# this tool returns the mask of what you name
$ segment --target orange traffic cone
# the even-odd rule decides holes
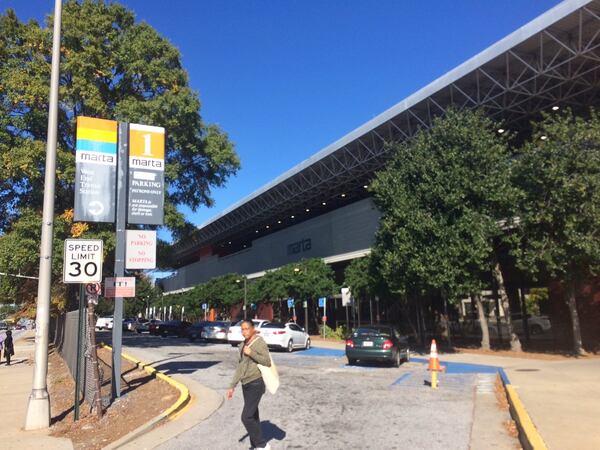
[[[442,370],[440,364],[438,355],[436,342],[434,338],[431,344],[428,370],[433,371],[440,371]]]
[[[431,380],[431,385],[433,389],[437,389],[437,372],[443,371],[440,365],[438,354],[437,351],[437,347],[435,339],[433,339],[431,344],[428,370],[432,371]]]

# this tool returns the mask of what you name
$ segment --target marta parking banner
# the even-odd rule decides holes
[[[75,186],[74,221],[97,222],[115,222],[115,192],[117,163],[117,121],[108,120],[79,116],[76,121],[76,163]]]
[[[164,178],[165,156],[165,128],[136,124],[129,124],[129,167],[128,188],[129,198],[127,223],[134,224],[162,225],[164,213]]]

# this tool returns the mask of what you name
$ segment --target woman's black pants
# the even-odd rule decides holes
[[[262,435],[260,423],[259,411],[258,407],[262,396],[265,392],[265,386],[262,379],[258,379],[242,386],[244,402],[244,406],[242,411],[241,420],[247,431],[250,439],[251,446],[260,448],[265,446],[266,443]]]

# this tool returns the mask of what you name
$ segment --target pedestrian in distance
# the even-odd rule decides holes
[[[244,401],[241,420],[248,433],[251,445],[255,449],[271,449],[270,445],[266,442],[262,435],[259,412],[259,403],[265,391],[265,385],[258,364],[268,367],[271,367],[271,360],[267,344],[256,332],[253,322],[249,320],[244,320],[241,325],[242,334],[245,340],[240,349],[238,365],[227,392],[228,400],[232,399],[236,385],[241,381]]]
[[[14,355],[14,347],[13,342],[12,333],[9,329],[6,333],[6,337],[3,343],[4,347],[4,353],[7,363],[5,365],[10,366],[11,357]]]

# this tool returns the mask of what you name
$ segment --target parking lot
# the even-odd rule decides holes
[[[425,448],[430,449],[515,448],[516,440],[508,436],[502,424],[508,417],[508,413],[497,408],[494,392],[495,375],[491,374],[454,371],[441,376],[440,388],[434,391],[423,382],[430,379],[424,363],[412,361],[397,368],[374,365],[348,366],[342,351],[314,348],[308,351],[297,351],[293,353],[273,352],[273,358],[280,372],[281,386],[277,394],[264,396],[260,407],[263,430],[275,449],[343,449],[354,448],[387,449]],[[237,350],[229,345],[189,341],[181,338],[125,334],[123,343],[125,351],[154,364],[156,368],[168,374],[177,373],[191,377],[198,382],[224,395],[236,366]],[[227,402],[208,419],[159,448],[166,449],[207,448],[214,449],[247,449],[250,445],[240,419],[242,404],[241,390],[238,386],[233,400]],[[106,341],[108,333],[100,333]]]

